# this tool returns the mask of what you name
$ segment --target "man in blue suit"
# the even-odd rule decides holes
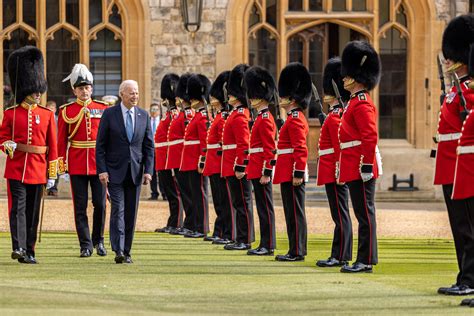
[[[138,83],[132,80],[126,80],[120,84],[119,92],[122,102],[105,110],[101,119],[96,144],[96,161],[99,178],[103,185],[107,186],[111,202],[110,231],[110,237],[112,249],[116,254],[115,263],[132,263],[131,250],[141,187],[142,183],[146,185],[151,181],[154,158],[154,143],[150,121],[148,113],[137,106],[139,98]]]

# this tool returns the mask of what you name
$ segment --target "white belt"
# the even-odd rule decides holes
[[[250,153],[248,154],[259,153],[260,153],[264,151],[263,148],[259,147],[260,148],[250,148],[248,152]]]
[[[288,148],[286,149],[277,149],[277,154],[279,155],[286,154],[290,154],[294,152],[294,149],[292,148]]]
[[[436,135],[436,139],[438,142],[442,142],[447,141],[457,140],[461,137],[461,133],[451,133],[447,134],[438,134]]]
[[[473,154],[474,152],[474,146],[458,146],[457,149],[457,153],[458,155],[467,154]]]
[[[184,139],[179,139],[171,141],[168,142],[168,146],[170,146],[180,144],[184,142]]]
[[[353,147],[359,146],[361,145],[361,141],[357,140],[354,141],[346,142],[340,144],[340,148],[341,150]]]
[[[218,143],[214,144],[208,144],[207,147],[208,151],[210,149],[218,149],[222,146]]]
[[[231,144],[227,145],[223,145],[222,148],[224,150],[236,149],[237,147],[237,145],[235,144]]]
[[[155,148],[165,147],[169,145],[169,142],[163,142],[159,143],[155,143]]]
[[[191,140],[187,141],[184,141],[184,144],[185,146],[190,145],[198,145],[200,144],[200,140]]]
[[[329,149],[319,150],[319,152],[318,152],[320,157],[323,156],[335,153],[335,152],[334,148],[327,148]]]

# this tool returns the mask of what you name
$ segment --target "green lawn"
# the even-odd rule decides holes
[[[198,240],[191,240],[180,237],[147,233],[136,234],[133,252],[134,265],[117,265],[113,263],[113,255],[102,258],[95,255],[91,258],[78,258],[78,242],[74,233],[46,233],[37,248],[38,265],[21,265],[10,259],[10,237],[4,232],[0,237],[0,315],[29,313],[38,314],[177,314],[356,314],[462,314],[474,313],[474,309],[458,306],[462,298],[436,295],[438,286],[451,284],[454,280],[456,269],[452,242],[444,240],[384,239],[379,241],[380,264],[376,266],[374,274],[352,275],[342,274],[336,269],[321,269],[314,266],[315,258],[326,258],[329,253],[330,241],[328,237],[309,236],[309,254],[303,263],[287,263],[275,262],[272,257],[259,258],[246,256],[241,252],[227,252],[220,247]],[[287,245],[285,235],[279,235],[278,253],[285,253]]]

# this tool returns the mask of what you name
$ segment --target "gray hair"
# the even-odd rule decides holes
[[[119,95],[121,95],[126,88],[130,86],[136,86],[138,89],[138,83],[134,80],[125,80],[120,84],[119,89]]]

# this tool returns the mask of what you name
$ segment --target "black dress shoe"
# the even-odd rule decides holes
[[[125,255],[125,258],[124,263],[127,264],[132,264],[133,262],[130,255]]]
[[[86,248],[87,249],[81,249],[80,256],[81,257],[91,257],[92,253],[92,251],[91,250]]]
[[[187,238],[202,238],[206,236],[205,234],[201,233],[196,231],[196,232],[191,231],[186,234],[184,234],[184,237]]]
[[[251,244],[239,243],[232,243],[230,244],[226,244],[224,247],[225,250],[247,250],[251,248],[250,245]]]
[[[150,201],[157,201],[158,200],[158,196],[151,196],[151,197],[147,199]]]
[[[474,294],[474,288],[472,288],[467,285],[461,285],[457,288],[451,288],[446,291],[446,295],[454,295],[458,296],[465,295],[469,295]]]
[[[11,257],[13,260],[17,260],[24,257],[26,253],[24,249],[20,248],[12,251],[11,256]]]
[[[220,239],[220,237],[216,236],[207,236],[202,239],[205,241],[214,241]]]
[[[96,251],[97,255],[102,256],[106,256],[107,254],[107,252],[105,248],[103,243],[101,242],[97,244],[95,248],[96,248]]]
[[[372,265],[367,265],[359,262],[355,262],[352,266],[348,265],[344,265],[341,269],[340,272],[345,273],[372,273],[373,271]]]
[[[268,249],[264,247],[257,247],[259,248],[249,250],[247,253],[247,255],[254,255],[261,256],[272,255],[274,254],[274,250],[272,249]]]
[[[176,230],[172,231],[170,231],[170,234],[177,235],[181,235],[185,236],[183,235],[191,233],[193,232],[188,229],[183,227],[181,228],[177,228]]]
[[[316,266],[321,267],[337,267],[347,265],[347,261],[340,261],[332,257],[331,257],[326,260],[319,260],[316,262]]]
[[[115,261],[117,264],[121,264],[125,262],[126,258],[126,257],[123,252],[119,251],[121,252],[117,252],[115,257]]]
[[[229,239],[217,239],[213,241],[212,244],[225,245],[233,243],[233,241]]]
[[[447,291],[451,289],[459,289],[459,285],[455,284],[451,285],[451,287],[440,287],[437,292],[439,294],[446,295]]]
[[[466,299],[462,300],[462,301],[460,305],[462,306],[466,306],[474,307],[474,299]],[[472,306],[471,305],[472,303]]]
[[[18,262],[26,264],[36,264],[38,263],[34,256],[30,254],[29,255],[25,254],[24,257],[18,259]]]
[[[305,257],[303,256],[295,256],[290,254],[287,254],[283,255],[277,255],[275,258],[276,261],[304,261],[305,259]]]
[[[167,226],[165,227],[155,229],[155,232],[158,233],[170,233],[171,229],[172,228]]]

